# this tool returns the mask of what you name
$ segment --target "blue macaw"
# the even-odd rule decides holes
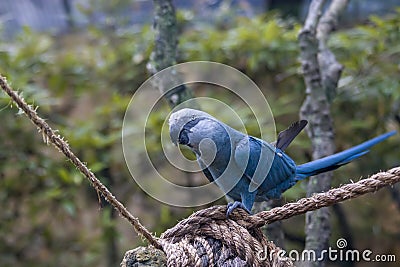
[[[247,135],[232,128],[203,111],[185,108],[171,114],[169,122],[171,140],[174,144],[178,143],[189,147],[195,154],[199,165],[210,182],[215,182],[234,202],[228,204],[227,211],[227,217],[236,208],[240,207],[250,213],[254,202],[258,202],[280,198],[281,194],[301,180],[314,175],[336,169],[367,153],[371,147],[395,134],[396,130],[386,133],[346,150],[305,164],[297,165],[284,151],[306,125],[308,121],[302,120],[294,123],[287,129],[278,135],[277,141],[274,145],[257,138]]]

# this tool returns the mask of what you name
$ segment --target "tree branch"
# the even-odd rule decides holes
[[[336,95],[337,91],[337,86],[343,67],[336,59],[334,55],[328,47],[327,44],[330,34],[337,28],[338,20],[339,15],[343,12],[347,5],[350,0],[336,0],[331,3],[328,9],[321,18],[317,28],[317,38],[319,41],[319,49],[318,60],[321,72],[322,80],[322,84],[326,93],[328,101],[331,102]]]
[[[325,4],[326,0],[313,0],[310,5],[307,17],[303,27],[302,32],[307,31],[311,33],[313,38],[315,35],[316,29],[322,13],[322,9]]]
[[[319,24],[318,22],[317,34],[317,38],[320,42],[320,44],[327,48],[327,42],[329,38],[329,36],[337,27],[338,23],[338,19],[340,15],[345,9],[347,6],[349,2],[349,0],[336,0],[331,3],[331,4],[328,9],[321,18]]]

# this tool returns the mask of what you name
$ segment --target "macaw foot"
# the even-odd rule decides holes
[[[228,219],[229,217],[229,215],[235,210],[233,209],[240,208],[241,208],[248,212],[250,214],[252,213],[245,207],[243,203],[239,201],[234,201],[236,202],[231,202],[227,204],[227,210],[226,215]]]

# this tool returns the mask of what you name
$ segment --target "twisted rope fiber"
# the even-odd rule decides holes
[[[52,144],[71,161],[82,174],[89,179],[90,182],[97,192],[101,193],[108,202],[118,211],[120,215],[127,219],[133,226],[136,232],[141,236],[147,239],[151,244],[157,248],[162,248],[157,238],[150,233],[139,221],[139,219],[133,216],[125,207],[122,203],[118,201],[112,193],[98,179],[90,170],[71,150],[67,142],[59,135],[41,118],[37,115],[36,111],[32,106],[27,104],[23,98],[17,93],[11,89],[7,82],[6,78],[0,75],[0,86],[11,98],[17,105],[19,109],[23,110],[27,116],[38,128],[43,134],[43,138],[48,145],[49,141]]]
[[[276,256],[279,249],[262,234],[260,227],[264,225],[336,203],[368,193],[376,191],[388,185],[392,185],[400,181],[400,167],[395,168],[375,174],[370,177],[351,184],[347,184],[324,193],[319,193],[307,198],[262,212],[250,216],[245,211],[238,209],[232,213],[229,220],[226,219],[226,206],[217,206],[198,211],[163,234],[160,239],[154,236],[139,222],[138,218],[134,217],[96,177],[81,160],[74,155],[66,141],[59,135],[41,118],[37,114],[35,109],[26,103],[24,99],[9,87],[5,78],[0,75],[0,86],[36,126],[42,134],[46,143],[51,143],[71,161],[81,173],[87,177],[94,188],[126,219],[133,225],[135,231],[141,236],[147,239],[151,245],[164,251],[167,255],[169,266],[213,266],[215,262],[215,253],[205,237],[210,237],[222,242],[223,249],[233,252],[252,266],[292,266],[289,260]],[[254,254],[260,250],[265,251],[266,247],[268,255],[264,261]],[[206,261],[199,254],[199,250],[203,250]]]
[[[179,238],[172,237],[160,239],[167,257],[167,266],[194,266],[198,267],[213,266],[277,266],[282,267],[293,266],[290,260],[277,254],[281,249],[277,247],[264,236],[260,228],[256,228],[252,230],[246,229],[232,220],[217,220],[201,227],[203,231]],[[223,243],[221,247],[216,247],[214,239]],[[247,216],[247,214],[242,215]]]

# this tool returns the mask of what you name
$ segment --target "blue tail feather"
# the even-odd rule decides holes
[[[316,175],[320,173],[333,170],[354,160],[369,152],[369,149],[376,144],[396,134],[396,131],[392,131],[387,133],[383,134],[365,142],[353,147],[343,151],[323,158],[300,165],[296,166],[296,181],[301,180],[306,178],[310,176]]]

